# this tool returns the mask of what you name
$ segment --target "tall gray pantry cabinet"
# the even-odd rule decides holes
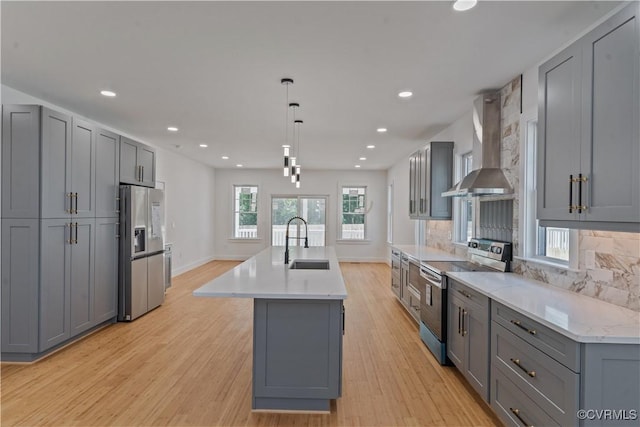
[[[539,67],[539,86],[537,199],[537,217],[543,226],[630,231],[640,231],[640,119],[640,6],[640,2],[634,2]]]
[[[119,149],[119,137],[86,121],[36,105],[4,105],[2,112],[2,360],[32,360],[103,323],[115,319],[117,308],[117,289]]]

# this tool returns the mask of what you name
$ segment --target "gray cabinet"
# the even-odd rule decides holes
[[[467,380],[485,401],[489,402],[489,299],[485,296],[456,281],[449,279],[448,284],[449,301],[448,324],[448,348],[447,353],[450,359],[463,374]]]
[[[115,318],[117,283],[117,245],[114,241],[117,229],[118,201],[118,160],[119,138],[113,134],[98,130],[93,124],[40,106],[28,105],[3,105],[2,170],[2,360],[32,360],[82,334],[101,323]],[[99,234],[96,229],[97,209],[108,218],[98,221]],[[100,265],[96,273],[96,261]]]
[[[42,160],[41,186],[42,190],[42,218],[62,218],[70,216],[85,218],[94,216],[95,204],[94,186],[95,178],[95,141],[96,129],[89,123],[43,107],[42,112],[42,138],[41,142]]]
[[[410,200],[409,211],[411,219],[451,219],[452,211],[452,202],[450,197],[442,197],[441,193],[450,188],[452,184],[453,162],[453,142],[445,142],[433,141],[410,157]]]
[[[391,288],[393,293],[399,298],[401,297],[400,293],[401,285],[401,272],[400,274],[401,266],[401,252],[395,249],[392,249],[391,264],[392,264],[391,275]]]
[[[118,283],[118,260],[119,230],[118,218],[96,218],[95,229],[95,260],[95,282],[93,300],[93,323],[97,324],[117,317],[117,287],[113,285]]]
[[[628,231],[640,231],[640,173],[637,166],[640,161],[640,82],[640,67],[637,60],[640,50],[640,3],[634,2],[540,67],[539,72],[539,122],[537,192],[537,216],[543,226],[551,226]]]
[[[40,212],[40,188],[39,175],[33,172],[39,169],[40,149],[40,113],[41,107],[37,105],[3,105],[2,112],[2,218],[39,218]]]
[[[1,301],[2,321],[1,325],[2,351],[8,351],[29,353],[38,351],[38,284],[39,280],[38,257],[40,240],[39,235],[39,219],[2,219],[2,278]]]
[[[629,411],[636,408],[640,397],[640,344],[578,343],[522,314],[494,301],[491,305],[492,309],[491,344],[491,406],[499,417],[508,425],[637,425],[637,421]],[[593,411],[610,411],[608,416],[595,417],[591,420],[579,420],[576,415],[580,409]]]
[[[409,258],[405,253],[401,254],[400,279],[400,298],[402,303],[408,308],[409,302],[409,292],[408,288],[409,284]]]
[[[99,218],[118,217],[119,213],[119,173],[120,149],[119,136],[111,132],[99,128],[97,132],[96,149],[96,162],[95,197],[96,201],[95,216]]]
[[[329,410],[330,400],[341,396],[342,357],[342,338],[344,331],[344,308],[341,300],[295,300],[261,299],[255,298],[254,305],[253,409]]]
[[[145,186],[150,187],[155,187],[155,150],[150,147],[138,142],[125,137],[120,137],[120,183]]]

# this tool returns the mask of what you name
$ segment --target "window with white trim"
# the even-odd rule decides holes
[[[465,198],[456,198],[457,207],[456,228],[457,242],[466,244],[473,235],[473,199],[464,197]],[[461,173],[461,179],[463,178],[472,171],[472,151],[462,154],[460,167]]]
[[[258,187],[251,185],[234,185],[234,216],[233,237],[239,239],[254,239],[258,238],[258,212],[257,208],[258,194]]]
[[[393,243],[393,183],[388,185],[387,200],[387,243]]]
[[[342,203],[340,235],[340,239],[349,240],[364,240],[366,235],[365,231],[366,221],[366,187],[362,186],[346,186],[342,188]]]
[[[566,228],[548,227],[539,226],[536,216],[536,187],[537,119],[525,120],[525,157],[524,161],[525,187],[525,195],[524,199],[525,213],[525,257],[537,258],[557,263],[568,264],[570,253],[570,230]]]

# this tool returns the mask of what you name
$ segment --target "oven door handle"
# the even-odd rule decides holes
[[[422,269],[420,269],[420,276],[426,280],[433,285],[439,288],[442,288],[441,279],[429,273]]]

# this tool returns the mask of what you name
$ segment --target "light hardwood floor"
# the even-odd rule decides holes
[[[237,262],[215,261],[177,277],[162,306],[131,323],[114,324],[36,363],[28,365],[1,364],[1,425],[104,426],[158,426],[162,425],[201,426],[490,426],[499,422],[453,368],[439,366],[420,340],[417,327],[390,291],[390,268],[384,264],[341,263],[341,267],[349,295],[346,301],[346,334],[344,338],[343,397],[332,403],[331,415],[251,413],[252,338],[252,299],[195,298],[191,294],[194,289],[235,266]]]

